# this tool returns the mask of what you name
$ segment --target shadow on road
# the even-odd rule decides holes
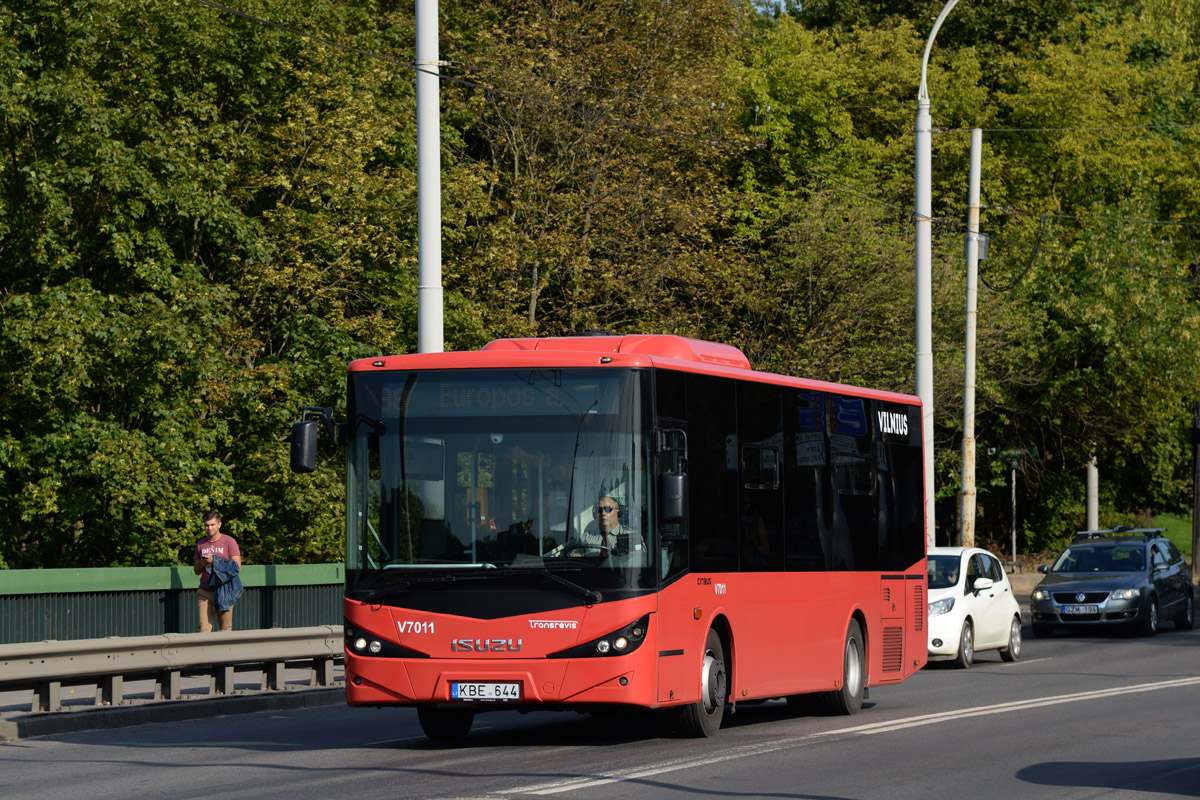
[[[1047,762],[1026,767],[1016,773],[1017,778],[1028,783],[1054,787],[1075,788],[1096,788],[1155,793],[1179,797],[1200,797],[1200,757],[1154,761],[1116,762]]]

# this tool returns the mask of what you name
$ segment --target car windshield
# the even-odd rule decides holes
[[[932,555],[927,558],[928,584],[930,589],[948,588],[957,585],[959,575],[960,559],[959,555]]]
[[[1145,548],[1142,544],[1116,545],[1082,544],[1069,546],[1059,557],[1051,568],[1052,572],[1072,573],[1121,572],[1135,572],[1144,571],[1146,567]]]

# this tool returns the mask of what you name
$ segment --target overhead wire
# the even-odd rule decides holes
[[[413,63],[386,56],[279,23],[208,0],[193,0],[198,4],[322,44],[421,73],[476,90],[526,102],[586,119],[604,122],[647,133],[726,149],[730,145],[723,137],[723,118],[719,137],[714,139],[634,122],[547,101],[527,95],[424,69]],[[1033,246],[1000,238],[989,236],[989,240],[1031,249],[1031,258],[1020,276],[1008,286],[997,288],[984,279],[985,285],[996,291],[1005,291],[1014,287],[1027,275],[1039,253],[1105,266],[1117,266],[1137,269],[1145,266],[1102,262],[1076,255],[1040,249],[1046,216],[1082,219],[1068,215],[1042,215],[1038,236]],[[806,173],[822,183],[915,219],[916,213],[810,167]],[[1192,124],[1173,125],[1123,126],[1088,128],[994,128],[981,130],[993,132],[1045,132],[1091,130],[1128,130],[1200,127]],[[1170,97],[1198,97],[1195,93],[1170,94],[1031,99],[1027,102],[1060,102],[1067,100],[1119,99]],[[815,109],[827,110],[898,107],[890,105],[800,106],[788,110]],[[637,98],[637,93],[566,82],[575,88],[628,94]],[[966,227],[945,217],[929,217],[936,227]],[[1137,220],[1142,223],[1184,225],[1191,245],[1190,223],[1165,220]],[[744,153],[742,157],[760,166],[767,166],[790,175],[776,164],[767,164]],[[453,68],[472,69],[467,64],[449,61],[438,64]],[[683,101],[642,94],[641,99],[656,99],[673,102]],[[967,132],[971,129],[941,129],[934,132],[951,133]],[[1009,102],[992,99],[977,104]],[[966,105],[970,102],[943,103],[943,105]],[[751,110],[752,106],[732,106],[736,109]],[[693,105],[702,105],[701,101],[687,101]],[[1196,268],[1193,246],[1193,273]],[[710,100],[710,108],[718,105]]]
[[[1143,93],[1137,94],[1072,96],[1050,95],[1039,97],[988,98],[981,100],[953,101],[930,101],[931,108],[939,107],[1040,104],[1089,103],[1123,101],[1127,100],[1200,98],[1200,93],[1179,92],[1175,93]],[[639,93],[587,83],[581,83],[525,72],[524,76],[546,81],[562,83],[583,90],[635,96],[639,98],[684,105],[708,105],[710,101],[681,98],[670,98],[659,95]],[[774,100],[771,107],[780,112],[824,110],[829,111],[879,109],[912,109],[912,101],[889,103],[822,104],[786,105]],[[512,74],[511,70],[499,67],[452,61],[447,63],[448,67],[488,72],[501,75]],[[749,110],[754,107],[747,104],[728,104],[732,110]]]
[[[503,90],[425,70],[411,62],[385,56],[226,6],[211,0],[192,0],[199,4],[323,44],[419,72],[436,75],[441,79],[477,88],[488,88],[499,93]],[[981,100],[930,102],[931,107],[1006,105],[1081,102],[1110,102],[1120,100],[1177,98],[1200,98],[1200,93],[1145,93],[1145,94],[1000,98],[989,98]],[[683,98],[671,98],[649,93],[643,93],[527,73],[515,73],[547,82],[555,82],[582,90],[624,95],[640,99],[680,105],[709,106],[716,102],[722,103],[731,111],[750,111],[768,105],[764,103],[755,105]],[[912,101],[892,103],[816,104],[790,106],[776,102],[769,105],[777,113],[820,110],[911,109]],[[982,130],[994,132],[1014,132],[1139,129],[1149,127],[1197,127],[1197,125],[1175,125],[1096,128],[996,128]],[[454,60],[441,61],[439,67],[485,72],[503,75],[514,75],[512,70]],[[970,128],[945,128],[933,132],[953,133],[969,132]]]
[[[1017,127],[979,128],[983,133],[1020,133],[1043,132],[1101,132],[1170,129],[1187,129],[1200,127],[1200,123],[1168,123],[1164,124],[1132,125],[1126,126],[1086,126],[1064,127]],[[954,133],[969,133],[972,128],[937,128],[932,132],[949,134]]]

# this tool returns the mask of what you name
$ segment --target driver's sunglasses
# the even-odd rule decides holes
[[[617,510],[617,506],[596,506],[596,511],[603,513],[611,513]]]

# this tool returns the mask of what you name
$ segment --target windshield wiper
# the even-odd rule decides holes
[[[602,594],[598,591],[587,588],[556,573],[546,569],[535,570],[535,571],[579,593],[588,601],[589,605],[599,603],[602,599]]]
[[[368,592],[367,601],[371,602],[377,597],[384,597],[422,583],[451,583],[461,581],[488,580],[497,577],[516,577],[530,575],[538,575],[546,577],[570,589],[584,598],[590,605],[598,603],[602,600],[602,595],[599,591],[588,588],[547,569],[501,569],[466,575],[447,574],[443,575],[423,576],[402,581]]]

